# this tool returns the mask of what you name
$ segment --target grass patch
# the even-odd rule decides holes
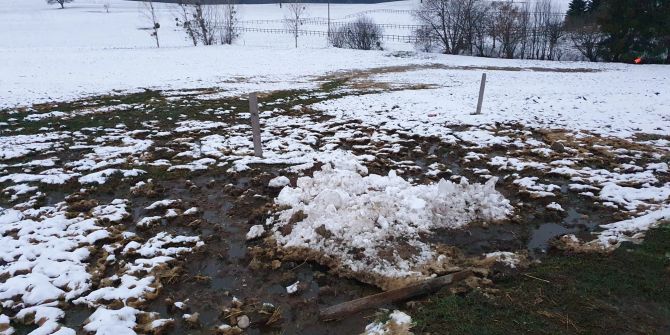
[[[670,242],[670,226],[666,225],[649,232],[644,244],[636,246],[626,244],[610,255],[551,255],[519,276],[499,280],[494,287],[500,292],[487,295],[478,291],[462,296],[449,295],[445,292],[440,292],[427,304],[414,314],[417,333],[445,334],[670,334]],[[545,282],[531,277],[541,278],[550,282]]]

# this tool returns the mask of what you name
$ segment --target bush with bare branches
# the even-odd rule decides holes
[[[331,32],[330,41],[333,46],[340,48],[345,48],[365,50],[382,49],[381,38],[382,40],[383,30],[368,17],[361,17],[355,21],[335,29]]]
[[[239,22],[237,14],[237,6],[234,0],[228,0],[223,6],[223,10],[221,26],[220,33],[220,39],[222,44],[232,44],[239,36],[239,29],[238,31]]]

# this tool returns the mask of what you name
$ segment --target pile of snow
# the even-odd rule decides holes
[[[495,190],[495,178],[484,184],[470,184],[464,177],[459,184],[443,180],[436,184],[422,185],[413,185],[392,171],[386,176],[374,175],[364,176],[354,171],[336,168],[326,165],[312,177],[300,177],[295,188],[287,186],[281,191],[276,200],[277,205],[285,209],[279,212],[274,221],[273,232],[278,244],[286,249],[305,250],[319,256],[314,257],[343,273],[385,288],[424,277],[426,268],[446,259],[440,256],[426,243],[420,237],[438,228],[460,228],[474,221],[493,222],[503,220],[513,212],[507,199]]]

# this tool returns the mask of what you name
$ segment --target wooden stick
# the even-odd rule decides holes
[[[251,117],[251,122],[253,138],[254,149],[254,153],[256,157],[263,157],[262,150],[261,138],[260,123],[259,118],[257,97],[256,93],[250,93],[249,98],[249,109]]]
[[[444,286],[460,281],[473,275],[472,271],[466,270],[451,274],[422,281],[399,289],[391,290],[335,305],[321,310],[320,314],[321,320],[333,320],[367,309],[390,303],[406,300],[418,296],[433,292]]]
[[[483,73],[482,76],[480,87],[478,102],[477,106],[476,115],[481,114],[482,107],[484,94],[486,82],[486,73]]]

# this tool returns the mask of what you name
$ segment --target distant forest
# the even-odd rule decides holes
[[[308,0],[307,3],[326,3],[353,4],[361,4],[382,3],[386,2],[399,1],[397,0],[334,0],[330,1],[326,0]],[[259,4],[278,3],[281,1],[271,0],[237,0],[236,3],[241,4]],[[227,3],[227,0],[199,0],[203,4],[220,4]],[[176,3],[180,2],[180,0],[154,0],[154,2]],[[133,1],[143,1],[141,0],[130,0]],[[284,3],[291,1],[282,1]]]

